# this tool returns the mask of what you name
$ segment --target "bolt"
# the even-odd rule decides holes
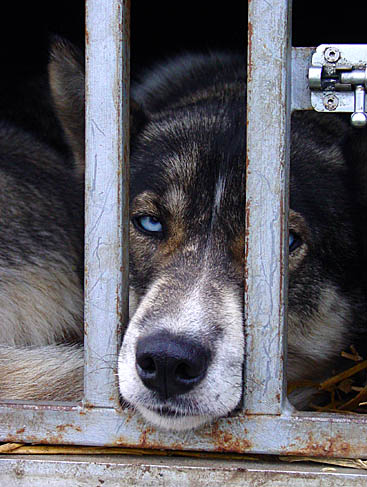
[[[338,97],[333,94],[329,94],[323,97],[323,103],[326,110],[333,111],[338,107],[339,103],[339,101]]]
[[[340,57],[340,51],[336,48],[332,47],[328,47],[324,52],[324,57],[326,61],[334,63],[337,62]]]
[[[365,113],[361,112],[354,112],[351,116],[351,123],[354,127],[358,128],[362,128],[366,126],[367,122],[367,117]]]

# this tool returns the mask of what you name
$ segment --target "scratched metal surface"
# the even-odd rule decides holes
[[[159,432],[147,425],[133,412],[119,410],[115,374],[115,365],[122,324],[126,318],[127,267],[126,224],[127,220],[128,102],[128,30],[129,4],[118,0],[87,0],[87,107],[86,244],[86,366],[85,399],[82,405],[35,405],[3,404],[0,408],[0,440],[38,443],[134,446],[156,448],[310,455],[318,456],[367,457],[367,418],[335,415],[297,413],[287,406],[284,394],[282,362],[285,346],[282,340],[285,309],[282,302],[286,299],[286,281],[282,278],[286,248],[283,244],[286,233],[286,198],[288,139],[288,116],[290,112],[289,68],[292,60],[293,70],[297,68],[292,94],[292,108],[308,108],[306,66],[309,50],[294,50],[291,57],[286,22],[288,6],[285,0],[270,3],[263,0],[252,0],[249,5],[251,15],[249,29],[250,45],[249,134],[247,214],[248,218],[247,252],[248,256],[246,289],[247,335],[247,356],[245,386],[245,413],[231,418],[225,418],[199,431],[178,434]],[[190,480],[178,485],[200,485]],[[39,463],[29,462],[30,471]]]
[[[3,406],[2,411],[2,420],[0,426],[0,437],[5,441],[22,441],[30,443],[124,446],[158,449],[163,448],[176,450],[223,451],[280,454],[306,455],[324,457],[367,458],[367,417],[361,417],[357,419],[341,415],[321,413],[284,413],[280,415],[251,415],[226,418],[196,431],[177,433],[166,433],[149,426],[137,415],[131,412],[119,412],[109,408],[63,408],[32,406],[17,409]]]
[[[290,38],[290,2],[284,0],[276,2],[249,1],[248,45],[247,132],[246,226],[245,273],[245,320],[246,342],[245,387],[244,405],[246,413],[280,414],[285,393],[283,374],[285,354],[284,332],[287,294],[287,256],[288,182],[289,162],[291,49]]]
[[[365,487],[367,483],[367,472],[352,469],[330,468],[324,471],[325,465],[293,464],[266,462],[197,459],[188,458],[128,457],[97,456],[87,457],[54,457],[48,456],[18,457],[14,455],[0,460],[0,485],[16,487],[44,487],[46,483],[50,487],[82,487],[86,486],[107,487],[125,486],[174,487],[223,487],[252,487],[256,486],[269,487],[347,487]]]
[[[296,47],[292,49],[292,68],[291,91],[291,107],[292,111],[297,110],[312,110],[311,99],[311,95],[308,83],[308,70],[312,56],[312,54],[315,50],[315,48],[309,47]]]
[[[116,388],[116,359],[123,324],[127,319],[127,306],[128,248],[127,244],[128,208],[129,86],[129,2],[113,0],[87,1],[86,16],[86,177],[85,250],[85,403],[91,406],[108,407],[119,403]]]

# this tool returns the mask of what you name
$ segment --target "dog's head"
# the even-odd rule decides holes
[[[119,378],[122,397],[136,408],[151,422],[163,428],[180,429],[191,428],[232,411],[241,401],[243,375],[242,371],[244,351],[243,320],[244,177],[243,162],[245,132],[242,125],[244,117],[244,93],[237,99],[228,99],[226,105],[221,98],[225,93],[223,86],[220,93],[200,93],[203,101],[190,106],[190,94],[181,101],[182,92],[172,96],[175,107],[160,106],[156,116],[138,99],[142,113],[132,115],[146,122],[134,136],[131,149],[131,176],[130,285],[138,304],[124,337],[119,360]],[[154,96],[153,103],[160,103]]]
[[[244,353],[243,310],[243,275],[245,228],[245,67],[242,57],[219,55],[182,57],[155,70],[133,89],[131,131],[130,299],[131,319],[124,336],[119,358],[119,385],[123,400],[142,414],[148,421],[161,428],[176,430],[190,429],[230,413],[241,403]],[[334,362],[356,327],[365,325],[360,318],[365,312],[365,295],[361,290],[361,256],[363,252],[360,210],[366,203],[359,198],[358,182],[348,162],[350,129],[335,116],[311,114],[293,116],[290,194],[288,376],[293,380],[320,377],[325,368]],[[78,160],[82,151],[81,146],[74,151]]]
[[[241,403],[244,350],[243,313],[243,275],[245,220],[245,79],[243,59],[221,56],[220,60],[200,57],[182,58],[149,75],[134,91],[133,130],[131,157],[131,287],[135,297],[136,310],[126,331],[119,359],[119,378],[122,397],[156,426],[171,429],[189,429],[229,413]],[[318,379],[334,364],[341,351],[351,343],[353,331],[361,321],[357,314],[364,305],[358,269],[361,244],[351,170],[347,163],[346,142],[350,136],[350,127],[339,119],[312,113],[293,115],[292,130],[289,235],[289,321],[288,376],[291,380]],[[296,406],[305,406],[303,395],[295,399]]]

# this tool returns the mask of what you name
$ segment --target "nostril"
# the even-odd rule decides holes
[[[175,372],[178,379],[185,380],[189,380],[197,374],[193,373],[192,367],[191,367],[188,365],[183,363],[178,365]]]
[[[176,368],[174,372],[178,380],[189,381],[198,380],[205,370],[205,367],[203,363],[199,363],[195,362],[187,363],[184,362],[179,364]]]
[[[156,366],[154,361],[152,357],[148,355],[144,355],[140,356],[137,356],[137,364],[140,369],[145,373],[150,374],[154,374],[156,371]]]

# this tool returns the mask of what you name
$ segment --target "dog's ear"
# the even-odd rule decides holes
[[[85,157],[85,75],[84,56],[83,52],[67,41],[59,38],[55,38],[52,44],[50,55],[50,61],[48,66],[50,89],[57,116],[60,121],[75,160],[76,169],[80,176],[84,177]],[[149,118],[139,103],[132,99],[130,103],[130,137],[133,139],[147,122]]]
[[[85,155],[85,81],[84,55],[83,52],[67,41],[63,39],[55,38],[52,43],[48,68],[50,89],[56,112],[65,134],[68,143],[72,151],[75,160],[76,170],[81,178],[84,177]]]

